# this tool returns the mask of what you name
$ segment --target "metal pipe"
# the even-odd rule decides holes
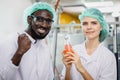
[[[117,38],[117,28],[119,25],[120,24],[116,24],[114,28],[114,32],[113,41],[113,52],[115,53],[117,65],[117,80],[119,80],[119,75],[118,77],[119,73],[118,71],[120,71],[118,69],[118,64],[119,66],[118,61],[118,51]],[[118,22],[119,21],[119,17],[115,17],[115,21]]]
[[[56,57],[57,45],[57,38],[58,28],[56,28],[58,27],[54,28],[54,33],[53,37],[54,35],[53,40],[53,52],[54,56],[52,57],[54,57],[53,62],[53,71],[55,76],[55,71],[56,61]]]

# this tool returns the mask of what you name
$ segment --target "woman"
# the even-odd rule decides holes
[[[64,54],[65,51],[63,51],[63,62],[65,66],[64,67],[63,72],[62,70],[62,75],[61,79],[70,80],[116,80],[117,75],[116,74],[116,60],[114,54],[112,52],[102,45],[103,40],[104,41],[108,34],[109,30],[109,28],[101,12],[97,9],[93,8],[88,8],[90,9],[86,9],[79,17],[79,18],[81,22],[82,30],[86,38],[86,40],[81,44],[79,44],[73,47],[74,53],[67,52],[70,54]]]

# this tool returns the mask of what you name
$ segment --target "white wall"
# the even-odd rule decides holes
[[[23,24],[23,12],[25,8],[32,4],[33,3],[29,0],[0,0],[0,40],[3,38],[7,37],[9,33],[10,34],[14,32],[21,31],[25,29],[25,26]]]

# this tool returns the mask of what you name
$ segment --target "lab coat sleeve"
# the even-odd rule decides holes
[[[11,63],[13,62],[11,61],[10,60],[7,64],[0,68],[0,80],[14,80],[12,79],[14,75],[15,77],[16,72],[18,69],[18,67]]]
[[[106,63],[102,65],[104,66],[101,72],[101,74],[99,80],[117,80],[117,74],[116,61],[115,56],[113,56],[110,58],[106,57],[106,58],[107,61],[105,61]]]
[[[13,45],[13,42],[8,42],[11,40],[7,41],[6,41],[2,43],[0,43],[0,80],[14,80],[12,79],[14,75],[15,77],[16,72],[18,69],[18,67],[13,64],[11,60],[11,59],[14,54],[13,53],[15,52],[16,48],[16,46]],[[14,46],[15,48],[13,48]]]
[[[49,76],[49,80],[53,80],[54,76],[52,64],[52,62],[50,62],[50,69]]]
[[[60,80],[64,80],[65,78],[66,69],[64,65],[60,76]]]

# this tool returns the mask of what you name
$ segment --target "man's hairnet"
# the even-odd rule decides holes
[[[29,7],[24,11],[24,13],[23,17],[25,26],[27,26],[28,25],[27,18],[29,16],[33,13],[39,10],[49,10],[47,11],[51,12],[51,13],[53,17],[53,21],[55,18],[55,11],[53,7],[49,4],[45,2],[37,2],[35,3]]]
[[[80,21],[82,22],[85,17],[89,17],[94,18],[98,20],[102,28],[102,29],[99,36],[99,40],[100,42],[104,41],[104,40],[108,35],[109,31],[109,27],[104,18],[102,14],[98,9],[93,8],[89,8],[87,9],[81,14],[79,16]]]

